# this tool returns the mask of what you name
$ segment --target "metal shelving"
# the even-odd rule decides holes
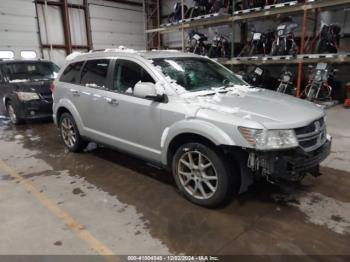
[[[272,16],[281,14],[292,13],[296,13],[314,9],[322,8],[335,7],[350,4],[349,0],[315,0],[312,2],[308,1],[307,3],[297,3],[292,5],[286,4],[275,5],[276,7],[272,8],[268,6],[264,8],[258,8],[246,10],[244,13],[239,13],[242,11],[236,11],[234,15],[224,14],[226,15],[215,14],[207,15],[199,17],[188,19],[181,20],[177,23],[172,23],[164,24],[161,27],[152,29],[147,29],[145,33],[153,33],[157,32],[162,33],[168,33],[184,29],[197,28],[201,27],[201,28],[218,26],[223,25],[229,25],[234,22],[238,22],[246,20],[256,19],[268,16]]]
[[[346,54],[305,54],[294,56],[273,56],[257,57],[259,56],[251,57],[244,57],[229,59],[218,59],[218,63],[219,62],[225,65],[248,65],[252,64],[257,65],[282,64],[293,64],[306,63],[304,64],[311,63],[327,62],[338,63],[350,63],[350,53]]]
[[[327,8],[327,10],[336,9],[350,5],[350,0],[304,0],[304,4],[297,1],[281,4],[267,6],[263,8],[257,8],[239,11],[233,11],[232,15],[213,14],[189,19],[184,19],[176,23],[168,24],[164,24],[157,28],[152,28],[145,31],[148,34],[162,34],[180,31],[182,32],[182,50],[185,46],[184,39],[184,31],[193,28],[204,28],[224,25],[228,25],[233,29],[234,24],[238,23],[243,23],[248,20],[258,20],[267,17],[276,16],[282,14],[294,14],[301,13],[303,17],[300,48],[300,54],[296,56],[277,56],[273,57],[269,56],[263,57],[233,57],[230,59],[218,59],[219,62],[225,65],[247,65],[251,64],[260,65],[287,64],[298,64],[297,91],[297,96],[300,96],[301,92],[302,69],[303,63],[333,62],[332,63],[350,63],[350,54],[304,54],[307,22],[308,18],[308,12],[314,10],[316,14],[322,9]],[[234,39],[231,39],[232,43],[232,55],[234,48]],[[232,6],[235,6],[236,0],[232,0]],[[316,31],[316,25],[314,28],[314,35]]]

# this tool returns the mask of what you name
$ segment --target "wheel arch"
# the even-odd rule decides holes
[[[54,117],[55,122],[59,127],[59,122],[62,115],[62,114],[66,112],[71,114],[73,117],[78,128],[80,134],[83,135],[84,135],[84,126],[81,117],[80,117],[78,112],[73,104],[69,101],[65,99],[66,100],[60,100],[57,106],[56,107]]]
[[[170,127],[166,128],[163,132],[161,141],[162,155],[162,164],[168,167],[171,162],[170,160],[175,151],[181,144],[194,141],[198,142],[202,142],[208,145],[214,146],[227,145],[235,145],[235,143],[223,130],[212,124],[204,121],[196,120],[183,120]]]
[[[166,164],[169,168],[170,167],[172,159],[177,149],[182,145],[189,142],[198,142],[211,146],[216,146],[211,140],[204,136],[198,134],[192,133],[181,133],[172,139],[168,146],[167,151],[166,160]]]
[[[65,107],[61,106],[63,107],[58,108],[56,115],[57,126],[58,125],[59,127],[59,122],[61,117],[64,113],[68,113],[72,115],[70,111]]]

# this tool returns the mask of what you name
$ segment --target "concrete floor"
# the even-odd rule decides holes
[[[173,181],[169,175],[129,156],[104,148],[97,148],[91,143],[86,153],[76,154],[66,152],[56,129],[52,123],[32,123],[17,127],[11,126],[5,118],[0,119],[0,254],[206,254],[210,255],[231,254],[247,254],[274,255],[279,254],[350,255],[350,111],[337,107],[328,110],[329,131],[334,137],[333,153],[323,164],[322,171],[324,175],[316,179],[309,178],[287,198],[280,195],[279,189],[266,183],[260,183],[222,208],[213,210],[201,208],[186,201],[178,194]]]

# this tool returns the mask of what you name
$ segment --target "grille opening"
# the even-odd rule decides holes
[[[307,126],[295,129],[295,132],[297,136],[299,141],[299,145],[306,151],[312,150],[318,146],[321,146],[324,141],[324,137],[325,127],[324,118],[317,120],[308,125]],[[319,124],[320,130],[316,130],[316,127],[315,122],[319,122]],[[320,140],[318,135],[322,135],[323,136]],[[317,132],[317,137],[314,136],[315,132]],[[307,138],[309,134],[310,136],[311,137]]]
[[[296,135],[301,135],[314,132],[316,131],[315,128],[315,122],[319,121],[318,122],[320,123],[320,127],[322,127],[324,124],[324,119],[322,118],[320,119],[319,119],[313,122],[307,126],[303,127],[297,128],[295,130]]]
[[[303,141],[299,143],[301,147],[302,146],[304,148],[312,147],[316,145],[317,143],[317,138],[309,140],[306,141]]]

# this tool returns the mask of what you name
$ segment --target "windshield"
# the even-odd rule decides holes
[[[195,58],[187,57],[185,58],[163,58],[153,59],[153,63],[156,67],[161,69],[162,73],[166,76],[169,77],[188,91],[192,92],[206,90],[210,90],[213,88],[219,88],[235,85],[249,85],[232,73],[216,63],[208,59],[202,58]]]
[[[9,63],[2,65],[2,71],[7,79],[11,82],[19,81],[32,80],[47,80],[56,78],[59,68],[58,66],[50,62],[19,62],[17,63]]]

